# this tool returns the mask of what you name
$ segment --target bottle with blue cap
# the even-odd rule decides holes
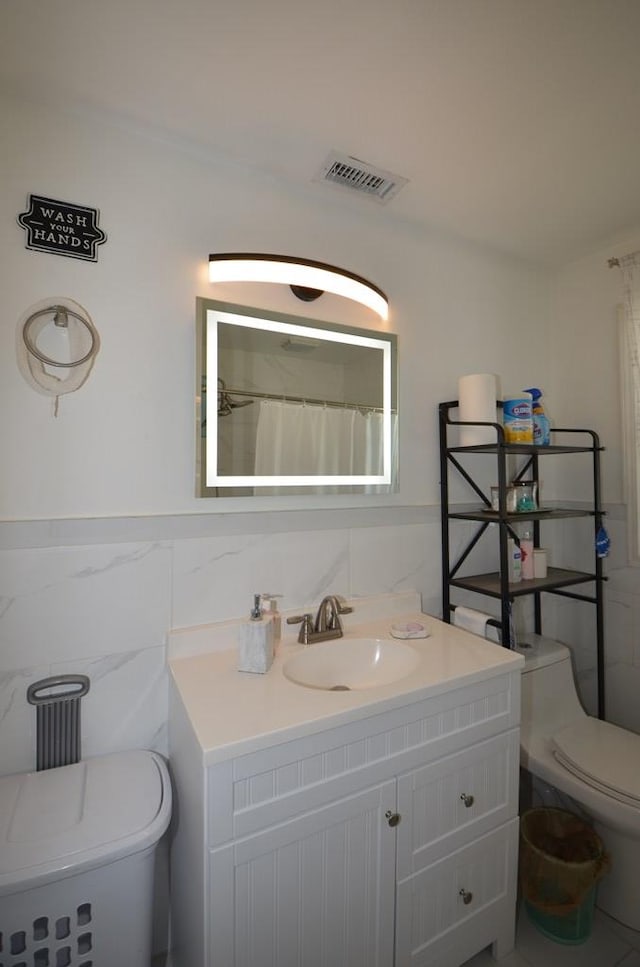
[[[531,394],[532,400],[533,438],[534,445],[541,446],[550,446],[550,424],[541,402],[542,393],[540,389],[534,387],[524,391]]]

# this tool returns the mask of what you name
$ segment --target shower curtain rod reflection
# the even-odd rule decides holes
[[[640,250],[629,253],[627,256],[619,257],[611,257],[607,259],[608,268],[621,267],[621,258],[624,262],[625,259],[637,259],[640,255]]]
[[[321,406],[326,406],[372,412],[384,412],[384,408],[373,406],[369,404],[326,400],[309,397],[304,397],[285,394],[277,394],[258,391],[251,391],[225,388],[225,392],[236,397],[250,397],[254,399],[261,399]],[[395,413],[395,409],[390,412]]]

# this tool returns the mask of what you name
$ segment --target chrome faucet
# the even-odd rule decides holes
[[[305,614],[286,618],[288,624],[302,623],[298,637],[298,642],[302,644],[310,644],[342,637],[344,633],[340,616],[354,611],[351,607],[344,605],[336,595],[328,595],[323,598],[314,621],[311,614]]]
[[[318,609],[314,625],[314,634],[321,634],[330,637],[343,637],[343,627],[339,616],[346,613],[351,613],[353,609],[342,604],[334,594],[324,597]]]

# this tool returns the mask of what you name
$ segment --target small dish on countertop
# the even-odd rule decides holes
[[[404,624],[395,624],[391,626],[390,631],[392,637],[399,639],[413,639],[429,637],[430,633],[426,627],[420,623],[416,622],[411,622]]]

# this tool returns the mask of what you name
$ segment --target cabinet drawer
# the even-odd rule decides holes
[[[513,929],[516,889],[517,854],[519,822],[516,818],[451,855],[399,883],[397,897],[397,932],[396,967],[455,967],[503,934]]]
[[[398,811],[402,818],[398,831],[398,853],[397,868],[399,880],[409,876],[516,816],[518,803],[519,730],[515,729],[398,777]]]

